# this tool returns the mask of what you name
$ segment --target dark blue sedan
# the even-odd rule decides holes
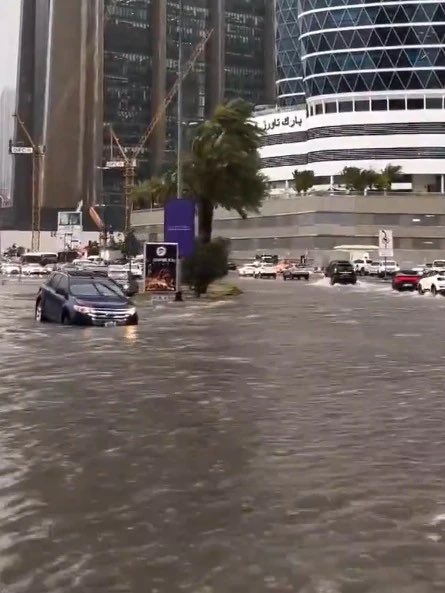
[[[105,277],[85,272],[67,272],[61,271],[52,274],[45,284],[41,286],[37,296],[35,308],[35,317],[37,321],[42,322],[50,321],[65,324],[104,326],[129,325],[138,325],[138,317],[136,308],[115,282]]]

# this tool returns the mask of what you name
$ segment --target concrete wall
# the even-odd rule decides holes
[[[402,263],[422,262],[432,258],[445,256],[445,197],[440,195],[391,194],[387,196],[311,196],[295,198],[278,198],[266,200],[259,215],[252,215],[244,222],[235,213],[219,210],[215,211],[214,234],[232,239],[232,254],[235,259],[248,259],[260,251],[268,251],[284,256],[298,256],[306,251],[319,263],[324,263],[333,257],[338,257],[338,252],[333,250],[333,246],[344,244],[377,244],[378,228],[392,228],[396,242],[396,255]],[[133,213],[132,222],[140,239],[163,240],[163,211],[159,209],[152,211],[137,211]],[[336,223],[339,213],[347,222],[350,218],[353,222]],[[313,215],[315,222],[302,222]]]

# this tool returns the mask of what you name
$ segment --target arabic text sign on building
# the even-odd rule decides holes
[[[150,293],[176,293],[178,282],[178,245],[173,243],[152,243],[148,242],[145,244],[144,257],[144,291]]]
[[[393,231],[389,229],[379,229],[379,257],[394,257],[394,252]]]
[[[262,120],[257,121],[259,127],[266,131],[272,131],[277,130],[278,132],[301,127],[305,118],[305,114],[301,112],[294,113],[289,115],[283,116],[276,116],[272,118],[269,117]]]

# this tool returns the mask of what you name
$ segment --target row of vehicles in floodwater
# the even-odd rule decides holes
[[[400,270],[398,263],[394,259],[380,260],[372,260],[364,258],[358,258],[351,262],[357,275],[366,276],[373,276],[382,277],[394,274]]]
[[[309,280],[312,270],[306,264],[304,255],[299,260],[293,259],[284,259],[280,261],[277,256],[270,256],[257,256],[254,261],[241,266],[237,269],[239,277],[251,277],[257,279],[276,279],[280,277],[285,281],[292,280]]]

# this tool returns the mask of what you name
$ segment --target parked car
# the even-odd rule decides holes
[[[424,277],[420,279],[417,285],[418,293],[422,295],[426,292],[430,292],[434,297],[438,294],[445,295],[445,270],[438,272],[434,270],[427,273]]]
[[[3,262],[1,265],[1,273],[8,276],[13,275],[19,275],[21,272],[21,268],[20,264],[18,264],[10,262]]]
[[[126,270],[113,269],[113,265],[108,268],[108,278],[115,282],[120,288],[124,294],[130,297],[136,295],[139,291],[139,284],[136,277],[130,272]]]
[[[254,275],[255,270],[258,268],[258,264],[246,264],[238,268],[238,275],[241,277],[253,277]]]
[[[417,271],[413,270],[401,270],[394,275],[392,279],[392,289],[399,291],[408,290],[412,290],[416,289],[420,279],[421,279],[421,275]]]
[[[53,273],[45,283],[40,287],[35,304],[35,319],[40,322],[51,321],[66,324],[102,326],[133,325],[138,325],[138,316],[135,306],[121,290],[116,283],[106,277],[80,271],[66,273],[59,271]]]
[[[283,270],[282,274],[283,280],[287,281],[288,280],[301,280],[299,279],[309,280],[310,275],[310,271],[306,268],[294,266],[292,266]]]
[[[237,270],[237,266],[235,262],[231,261],[229,261],[227,265],[228,272],[229,271],[235,271]]]
[[[445,269],[445,260],[434,260],[432,263],[431,269],[432,269],[439,272]]]
[[[367,272],[367,267],[370,262],[372,261],[367,258],[360,258],[359,259],[355,259],[352,263],[354,270],[356,274],[364,276]]]
[[[371,276],[378,276],[379,270],[379,262],[377,261],[368,261],[368,262],[365,267],[365,274]]]
[[[28,276],[41,276],[46,274],[46,271],[44,266],[38,263],[26,263],[22,265],[22,274]]]
[[[379,262],[379,268],[378,275],[380,278],[384,278],[386,276],[392,276],[400,270],[400,269],[396,261],[387,259],[389,260]]]
[[[333,285],[337,283],[346,284],[356,284],[357,280],[357,276],[352,264],[348,261],[344,260],[333,260],[327,267],[325,271],[325,276],[330,279],[330,284]]]
[[[277,279],[277,273],[276,266],[271,263],[263,263],[255,269],[254,274],[254,278],[259,279]]]

